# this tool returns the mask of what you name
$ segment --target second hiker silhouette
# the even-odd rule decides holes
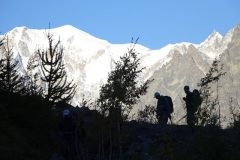
[[[157,104],[156,112],[156,116],[158,120],[158,123],[161,125],[166,126],[168,121],[168,118],[171,118],[171,108],[168,100],[165,96],[161,95],[160,94],[159,92],[155,92],[154,97],[154,98],[158,99]]]
[[[186,93],[186,97],[183,97],[184,102],[185,101],[187,112],[186,117],[187,115],[187,123],[188,125],[191,129],[192,133],[194,133],[194,114],[192,102],[193,102],[193,96],[194,96],[192,92],[190,92],[190,90],[189,86],[184,86],[184,92]]]

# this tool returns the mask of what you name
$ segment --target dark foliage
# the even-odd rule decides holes
[[[20,75],[19,61],[18,61],[14,59],[12,50],[9,45],[8,38],[6,38],[6,42],[3,43],[1,47],[1,52],[2,52],[0,64],[0,89],[11,92],[19,93],[24,94],[25,92],[24,84],[24,80],[23,76]]]
[[[138,86],[138,77],[139,73],[141,73],[144,68],[139,69],[140,59],[136,56],[138,55],[134,48],[134,47],[136,43],[134,43],[130,48],[127,53],[123,54],[125,55],[121,57],[119,61],[115,62],[116,67],[115,68],[108,76],[107,84],[103,85],[100,90],[100,97],[97,102],[100,102],[100,109],[102,113],[104,115],[108,113],[110,109],[110,107],[116,108],[120,108],[122,116],[127,119],[132,108],[134,104],[136,104],[140,97],[140,95],[142,95],[146,94],[148,86],[154,80],[148,80],[142,84],[143,85]]]
[[[126,133],[123,132],[122,128],[123,122],[130,118],[130,112],[135,104],[137,103],[141,95],[146,94],[148,86],[154,80],[148,80],[140,85],[139,86],[138,79],[139,73],[141,73],[144,68],[139,69],[140,59],[137,57],[138,55],[133,47],[137,44],[135,41],[130,48],[127,53],[122,56],[119,61],[115,62],[115,69],[109,73],[107,83],[101,87],[100,92],[100,97],[97,101],[99,106],[100,113],[105,116],[107,116],[108,122],[107,130],[109,135],[109,147],[108,156],[111,160],[114,152],[118,152],[119,159],[123,159],[122,143]],[[101,122],[102,126],[106,126],[105,125],[104,121]],[[104,142],[101,140],[101,146],[104,146]],[[104,154],[104,150],[100,153]],[[103,132],[100,133],[104,134]]]
[[[155,117],[156,110],[155,106],[148,105],[147,104],[143,110],[138,110],[137,121],[140,123],[148,122],[154,124],[158,122],[156,116]]]
[[[40,64],[39,63],[39,57],[37,53],[35,53],[29,58],[27,66],[27,74],[25,83],[25,87],[28,95],[43,95],[43,88],[41,87],[42,83],[40,80],[40,74],[37,70]]]
[[[1,132],[2,132],[0,140],[1,145],[0,148],[2,159],[48,159],[55,150],[57,150],[55,143],[50,137],[50,134],[53,129],[55,125],[55,117],[53,116],[53,112],[49,107],[45,107],[43,99],[39,96],[31,96],[21,95],[17,93],[9,93],[11,92],[1,90],[0,93],[1,100],[0,101],[0,114],[1,112],[0,121],[0,128],[2,128]]]
[[[223,72],[223,65],[218,64],[220,63],[219,60],[215,59],[212,63],[212,65],[210,68],[208,73],[202,78],[198,84],[199,88],[200,87],[199,91],[201,95],[202,99],[202,103],[201,107],[198,107],[197,113],[196,113],[198,121],[195,122],[202,125],[213,124],[217,124],[217,123],[220,118],[220,109],[218,96],[218,92],[215,93],[217,93],[214,99],[212,85],[216,83],[218,88],[218,82],[220,78],[220,77],[224,76],[226,72]],[[219,106],[219,110],[218,111],[219,113],[217,114],[217,106]],[[220,120],[219,122],[219,127],[220,125]]]

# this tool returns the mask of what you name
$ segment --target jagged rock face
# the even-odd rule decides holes
[[[221,55],[220,60],[221,62],[224,66],[224,71],[226,71],[226,75],[221,79],[221,91],[223,102],[221,107],[223,108],[223,112],[229,112],[229,101],[231,97],[233,100],[233,106],[237,106],[239,107],[240,102],[239,98],[240,94],[240,81],[239,83],[240,75],[240,25],[238,25],[234,30],[232,40],[228,45],[228,49],[226,49],[224,53]]]
[[[200,51],[206,51],[211,53],[215,53],[214,52],[219,46],[220,45],[221,45],[222,36],[214,30],[212,34],[205,40],[199,48]]]

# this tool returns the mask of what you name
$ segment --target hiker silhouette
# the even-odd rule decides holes
[[[61,150],[60,155],[64,157],[67,160],[76,159],[77,157],[77,142],[76,135],[78,127],[76,122],[73,117],[70,113],[70,110],[66,109],[63,112],[63,116],[62,118],[55,129],[56,132],[61,132],[62,136],[61,143]]]
[[[172,118],[171,117],[170,113],[171,114],[169,101],[168,100],[165,96],[161,95],[160,94],[159,92],[155,92],[154,97],[154,98],[158,99],[157,103],[156,114],[156,118],[158,119],[158,123],[161,125],[166,126],[168,121],[168,118]]]
[[[190,87],[188,86],[184,86],[184,91],[186,94],[185,98],[184,96],[183,99],[185,101],[187,112],[186,116],[187,118],[187,123],[190,128],[193,134],[194,132],[194,118],[195,120],[194,114],[192,102],[193,100],[193,96],[194,96],[192,92],[190,92]]]

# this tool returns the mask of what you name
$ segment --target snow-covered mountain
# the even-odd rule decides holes
[[[102,40],[93,36],[74,27],[69,25],[67,25],[57,28],[51,29],[50,32],[54,34],[54,39],[58,41],[59,37],[64,48],[64,59],[69,80],[73,79],[77,86],[77,92],[72,101],[72,105],[78,105],[82,98],[95,100],[98,96],[100,87],[102,84],[106,83],[109,72],[114,69],[114,61],[119,60],[120,56],[127,52],[131,44],[112,44],[105,40]],[[168,66],[173,63],[177,65],[176,60],[180,56],[184,56],[185,54],[189,54],[195,61],[194,65],[204,74],[208,71],[209,65],[215,57],[223,53],[227,48],[232,39],[234,29],[232,29],[224,36],[220,35],[217,31],[213,31],[211,35],[206,40],[199,44],[195,44],[184,42],[176,44],[170,44],[158,50],[151,50],[148,48],[138,44],[134,47],[138,53],[141,60],[140,67],[147,67],[140,76],[139,81],[145,81],[151,77],[162,68]],[[14,56],[19,58],[24,69],[26,68],[29,57],[39,48],[44,49],[48,48],[48,43],[45,37],[46,30],[29,29],[25,27],[17,27],[3,35],[8,36],[9,42],[13,48]],[[197,55],[194,59],[191,50]],[[186,79],[183,83],[186,84],[190,80]],[[202,58],[202,62],[198,60]]]

